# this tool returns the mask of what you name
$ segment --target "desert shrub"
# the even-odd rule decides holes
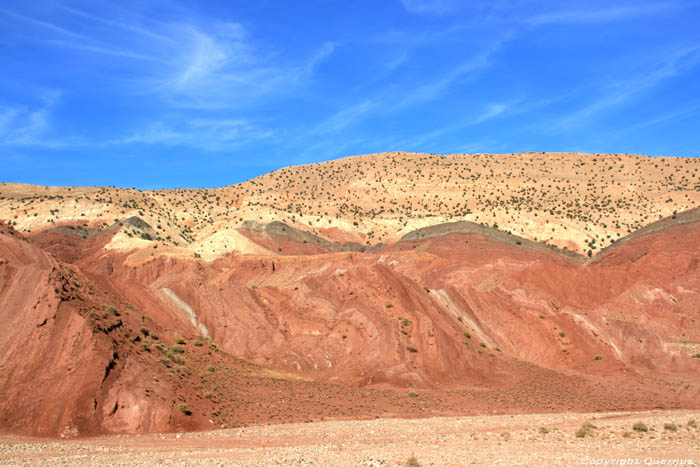
[[[188,405],[186,403],[182,403],[178,405],[178,409],[184,414],[188,416],[191,415],[191,411],[188,409]]]
[[[602,360],[602,356],[598,354],[599,355],[595,355],[594,359],[598,361]]]
[[[664,425],[664,429],[668,431],[677,431],[678,428],[676,424],[672,422],[668,423],[665,423]]]
[[[403,466],[408,467],[420,467],[421,465],[415,455],[413,455],[407,459],[403,464]]]
[[[592,430],[596,427],[590,423],[584,423],[575,433],[576,437],[582,438],[590,436],[592,436],[593,432]]]
[[[194,346],[199,347],[203,346],[203,343],[198,339],[193,342],[193,344]]]
[[[647,425],[645,423],[641,422],[636,422],[633,426],[633,430],[639,432],[646,432],[649,430]]]
[[[215,372],[215,367],[210,365],[211,366],[207,366],[207,370],[212,373]]]
[[[205,391],[204,393],[204,397],[208,399],[212,399],[214,395],[213,393],[209,391]]]
[[[418,350],[414,347],[410,345],[408,347],[407,345],[407,350],[412,353],[416,353]]]
[[[183,365],[183,367],[186,363],[186,359],[183,357],[179,355],[173,355],[171,358],[174,362],[180,365]]]
[[[418,397],[418,394],[417,393],[413,391],[409,391],[408,394],[408,396],[413,398]]]
[[[465,332],[463,333],[465,337],[469,339],[471,338],[471,334],[467,331],[463,331]]]
[[[175,344],[171,347],[170,351],[176,354],[180,354],[184,352],[184,351],[180,345],[179,344]]]
[[[184,339],[183,339],[179,337],[174,341],[178,344],[182,345],[186,344],[185,343]]]
[[[691,428],[697,428],[697,422],[693,419],[692,419],[687,422],[687,426]]]
[[[547,434],[551,431],[549,429],[543,426],[539,428],[538,431],[541,434]]]

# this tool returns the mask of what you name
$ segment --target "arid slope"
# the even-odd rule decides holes
[[[3,185],[0,212],[24,233],[0,222],[0,373],[0,429],[53,436],[202,429],[245,424],[347,418],[446,415],[492,412],[545,412],[700,407],[700,219],[696,210],[679,211],[695,203],[694,160],[592,155],[444,156],[381,154],[283,170],[240,185],[214,190],[179,190],[155,192],[101,188],[51,188]],[[621,230],[650,224],[594,254],[574,245],[591,233]],[[543,242],[541,217],[559,222],[566,250]],[[519,201],[503,194],[531,183],[539,187]],[[323,221],[310,217],[309,202],[329,211]],[[284,196],[306,206],[274,208]],[[460,216],[449,214],[447,204],[459,201]],[[480,218],[496,214],[498,228]],[[375,235],[362,236],[370,223]]]
[[[281,169],[243,183],[216,189],[185,189],[150,191],[106,187],[84,188],[45,187],[0,183],[0,217],[25,234],[67,223],[82,222],[91,227],[106,227],[135,215],[146,221],[147,229],[132,226],[112,243],[111,248],[127,249],[148,247],[150,239],[157,240],[161,254],[192,256],[192,252],[210,260],[228,252],[261,253],[235,232],[246,220],[267,223],[278,220],[301,230],[307,230],[329,240],[356,241],[365,244],[388,243],[415,229],[451,221],[466,220],[489,225],[537,241],[543,241],[583,253],[595,253],[615,240],[659,219],[700,205],[700,158],[668,158],[610,154],[531,153],[499,155],[473,154],[439,155],[399,153],[382,153]]]

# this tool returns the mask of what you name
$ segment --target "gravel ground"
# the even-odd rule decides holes
[[[564,465],[665,465],[700,465],[700,411],[660,411],[576,414],[494,415],[421,419],[379,419],[367,421],[337,421],[260,426],[204,432],[149,435],[117,435],[59,441],[0,434],[0,465],[234,465],[249,466],[272,465],[339,465],[362,466],[429,465],[498,465],[513,466]],[[585,423],[593,425],[582,438],[576,434]],[[649,431],[634,431],[633,424],[642,421]]]

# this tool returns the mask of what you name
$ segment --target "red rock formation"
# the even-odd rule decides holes
[[[700,273],[700,223],[690,222],[635,237],[589,262],[516,239],[508,240],[482,232],[456,232],[396,243],[373,253],[346,252],[330,253],[274,235],[246,234],[269,250],[281,248],[299,253],[282,256],[227,255],[212,263],[161,256],[135,262],[129,253],[103,250],[114,230],[83,239],[67,231],[37,235],[31,244],[5,226],[0,234],[0,316],[5,325],[0,331],[0,422],[5,428],[37,434],[153,431],[259,421],[300,419],[305,413],[278,413],[268,407],[250,408],[256,401],[275,401],[288,410],[292,400],[283,391],[293,393],[310,418],[388,414],[463,413],[469,410],[554,410],[697,406],[700,393],[700,359],[692,359],[682,347],[700,343]],[[396,391],[375,391],[390,388],[414,389],[426,393],[422,408],[398,401]],[[187,365],[179,364],[170,349],[178,338],[186,345]],[[373,400],[342,414],[328,407],[344,407],[342,400],[369,400]],[[327,404],[313,405],[308,399],[325,394],[335,394]],[[281,373],[275,373],[237,359],[238,357]],[[209,375],[208,366],[222,367]]]

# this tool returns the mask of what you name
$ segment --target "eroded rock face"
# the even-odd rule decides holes
[[[333,402],[312,405],[314,395],[334,393],[337,400],[370,397],[373,402],[345,416],[414,413],[381,389],[430,391],[433,413],[460,413],[459,404],[484,408],[493,404],[506,410],[589,407],[633,408],[696,406],[700,387],[700,360],[689,356],[700,343],[700,223],[684,218],[630,239],[590,261],[482,227],[447,226],[417,233],[375,251],[333,252],[305,235],[284,231],[282,226],[249,229],[244,235],[262,251],[284,250],[284,254],[227,255],[209,263],[195,258],[152,254],[150,249],[115,251],[104,247],[127,226],[118,226],[86,236],[62,230],[36,235],[29,241],[4,225],[0,234],[0,318],[6,325],[0,329],[0,422],[4,428],[35,434],[72,436],[100,432],[142,432],[209,427],[268,420],[282,415],[269,407],[290,407],[292,399],[311,414],[334,417]],[[525,383],[548,398],[533,405],[519,388]],[[647,382],[653,380],[681,388],[665,393]],[[299,414],[286,414],[281,421],[299,419]]]

